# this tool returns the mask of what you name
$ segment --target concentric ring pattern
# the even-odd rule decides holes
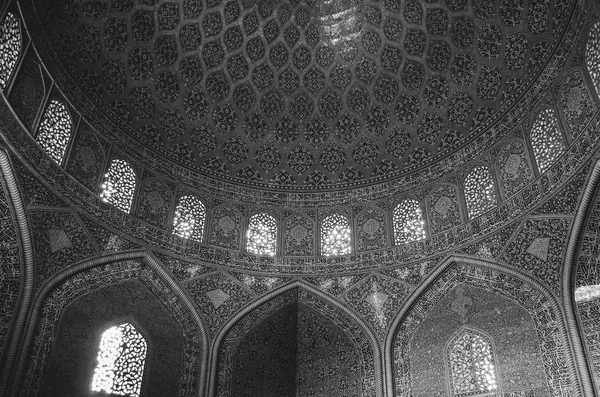
[[[551,23],[554,15],[569,13],[570,2],[507,0],[382,0],[188,0],[176,1],[142,0],[37,0],[38,9],[47,10],[46,27],[56,51],[63,55],[63,62],[86,93],[100,104],[108,104],[109,113],[123,130],[170,159],[212,177],[223,177],[240,183],[291,189],[340,187],[393,178],[430,163],[460,147],[483,131],[494,118],[510,107],[540,72],[565,28]]]

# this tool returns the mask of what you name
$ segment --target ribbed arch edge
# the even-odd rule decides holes
[[[393,353],[394,337],[399,327],[405,318],[411,311],[415,304],[422,299],[424,295],[443,273],[455,266],[463,264],[488,269],[509,275],[529,285],[544,296],[550,303],[552,309],[560,320],[559,331],[562,337],[569,342],[572,351],[574,351],[570,336],[573,332],[572,328],[566,326],[566,319],[558,298],[544,285],[532,277],[506,265],[477,257],[458,255],[451,255],[444,260],[411,294],[399,312],[395,315],[385,339],[383,352],[385,361],[384,365],[386,388],[389,397],[394,397],[394,372]],[[564,352],[569,369],[569,375],[578,390],[580,396],[594,396],[593,392],[585,389],[578,370],[579,362],[576,357],[572,357],[570,352]]]
[[[359,325],[363,332],[368,338],[374,354],[375,376],[375,389],[377,397],[385,397],[383,377],[382,357],[379,344],[373,331],[350,309],[346,307],[334,298],[312,286],[300,280],[295,280],[264,295],[245,307],[226,323],[224,327],[220,330],[214,341],[211,351],[210,362],[210,370],[208,390],[207,396],[216,396],[218,376],[218,356],[220,347],[228,332],[245,316],[268,301],[284,293],[296,288],[302,289],[324,300],[338,310],[349,317]]]
[[[180,300],[188,310],[201,335],[201,354],[199,366],[199,374],[197,396],[201,397],[205,396],[207,365],[206,367],[209,349],[209,340],[206,328],[197,310],[193,301],[183,290],[172,277],[163,267],[158,259],[146,251],[128,251],[84,260],[71,265],[62,270],[44,283],[37,295],[31,311],[31,318],[28,323],[22,338],[23,344],[18,359],[16,368],[13,373],[13,382],[7,396],[15,396],[19,394],[18,388],[23,377],[29,349],[32,343],[37,323],[38,316],[45,300],[53,289],[60,284],[77,274],[95,267],[130,260],[140,260],[157,274]]]
[[[593,379],[593,370],[590,366],[586,357],[585,350],[585,344],[581,328],[578,323],[577,316],[577,305],[574,298],[574,293],[576,280],[577,262],[577,258],[581,239],[585,231],[586,219],[594,203],[594,199],[600,182],[600,160],[597,160],[593,167],[587,183],[584,189],[572,226],[570,236],[568,240],[566,251],[562,277],[562,302],[564,307],[566,322],[569,332],[574,358],[576,362],[582,387],[586,396],[596,396]]]
[[[6,341],[7,347],[3,362],[0,362],[0,395],[7,395],[10,381],[15,362],[19,353],[19,349],[28,317],[29,310],[34,294],[34,276],[35,268],[32,241],[27,218],[10,159],[4,150],[0,149],[0,173],[7,190],[12,207],[12,211],[15,217],[22,258],[22,283],[19,301],[13,321],[13,326]]]

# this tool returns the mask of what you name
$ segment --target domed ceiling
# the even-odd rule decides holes
[[[250,185],[294,189],[354,186],[398,177],[435,161],[471,142],[513,105],[536,78],[557,45],[566,24],[554,25],[552,16],[569,14],[571,2],[508,0],[383,0],[169,0],[37,0],[37,8],[51,10],[44,22],[57,52],[70,53],[61,60],[86,94],[107,109],[108,115],[127,133],[168,158],[208,176]]]

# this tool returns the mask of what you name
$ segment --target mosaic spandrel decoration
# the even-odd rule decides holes
[[[245,304],[251,300],[252,295],[248,292],[232,278],[222,273],[218,273],[188,281],[184,285],[189,293],[198,305],[206,322],[210,335],[215,336],[218,331],[227,321],[231,316]]]
[[[495,184],[488,166],[477,166],[470,171],[464,182],[464,193],[470,219],[479,215],[495,206],[497,202],[495,188]]]
[[[33,239],[38,262],[36,282],[39,285],[58,271],[65,267],[94,254],[95,250],[84,227],[76,216],[70,212],[58,211],[38,211],[29,213],[33,234]]]
[[[350,254],[352,250],[351,245],[351,229],[347,218],[339,214],[335,213],[328,216],[322,221],[320,226],[321,240],[321,255],[326,256]]]
[[[56,100],[51,100],[44,113],[36,138],[37,142],[43,147],[46,152],[54,161],[60,165],[62,163],[71,135],[73,127],[73,121],[69,111],[63,102]]]
[[[247,251],[256,254],[274,256],[277,252],[277,242],[278,230],[276,218],[266,213],[260,213],[252,216],[249,221],[247,234],[246,247]]]
[[[368,208],[359,214],[356,218],[356,228],[357,248],[359,252],[361,252],[383,248],[387,247],[387,232],[388,226],[383,211],[373,208]]]
[[[258,295],[261,295],[267,292],[275,289],[281,285],[291,280],[291,277],[260,276],[250,274],[233,272],[230,274]]]
[[[0,88],[5,89],[14,69],[20,54],[22,45],[22,36],[20,22],[14,14],[8,11],[0,25]]]
[[[241,219],[241,214],[232,207],[222,206],[213,210],[211,228],[211,244],[222,247],[235,249],[239,248],[239,244]]]
[[[132,168],[127,161],[120,159],[113,159],[107,172],[101,187],[101,191],[100,195],[103,200],[114,205],[125,212],[129,212],[131,208],[136,187],[136,175]]]
[[[597,95],[600,96],[600,22],[596,22],[589,30],[585,55],[586,65],[589,73],[594,85]]]
[[[559,289],[560,280],[559,276],[563,253],[563,249],[566,245],[568,228],[570,221],[563,219],[528,219],[514,236],[503,254],[503,260],[507,263],[515,265],[529,272],[545,283],[550,288],[556,291]]]
[[[562,137],[554,110],[550,109],[546,109],[539,113],[531,129],[530,138],[534,154],[540,173],[545,172],[564,151],[564,146]]]
[[[110,328],[103,332],[100,341],[97,358],[97,363],[92,380],[91,391],[108,393],[118,395],[126,395],[134,397],[139,397],[141,388],[147,349],[147,343],[142,334],[131,323],[124,323]]]
[[[397,310],[401,308],[405,299],[411,291],[409,287],[399,282],[377,275],[376,275],[355,286],[344,296],[344,300],[353,307],[363,316],[367,323],[372,326],[382,341],[385,333]]]
[[[424,220],[421,205],[418,201],[411,199],[406,199],[397,204],[393,211],[394,241],[395,245],[406,243],[422,239],[426,237]]]
[[[194,196],[184,196],[179,198],[173,221],[173,233],[181,237],[198,241],[202,241],[206,216],[206,209],[201,200]]]

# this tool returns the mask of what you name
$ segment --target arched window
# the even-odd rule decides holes
[[[276,254],[277,238],[277,222],[274,217],[265,213],[254,214],[250,219],[247,234],[247,244],[246,242],[247,251],[255,254],[272,256]]]
[[[9,12],[8,12],[0,25],[0,85],[2,89],[5,89],[16,65],[22,46],[22,37],[20,23],[16,16]]]
[[[173,226],[173,233],[181,237],[198,241],[202,241],[206,212],[205,206],[203,204],[199,199],[193,196],[184,196],[179,199],[175,212]]]
[[[347,218],[339,214],[333,214],[326,217],[321,224],[321,253],[325,256],[340,255],[351,254],[351,242],[350,237],[351,235],[350,226]]]
[[[587,67],[597,93],[600,97],[600,22],[596,22],[590,29],[586,48],[586,61]]]
[[[399,203],[395,208],[393,212],[394,235],[395,243],[396,245],[422,239],[426,237],[422,212],[420,203],[417,200],[407,199]]]
[[[94,371],[91,388],[95,392],[103,392],[112,395],[118,395],[138,397],[140,393],[147,350],[147,344],[142,334],[131,323],[125,323],[108,328],[102,335],[98,351],[96,367]]]
[[[60,165],[64,157],[71,134],[73,123],[69,112],[66,106],[61,102],[56,100],[52,100],[46,110],[39,128],[36,140],[50,156],[55,161]]]
[[[105,181],[102,185],[102,189],[101,196],[103,200],[112,204],[126,212],[130,211],[136,184],[136,177],[133,170],[126,160],[116,159],[111,162],[108,172],[105,175]]]
[[[492,343],[490,338],[484,334],[470,329],[462,329],[450,342],[447,348],[447,357],[449,369],[452,396],[456,397],[487,393],[498,389],[498,385]]]
[[[533,125],[531,133],[531,144],[538,167],[540,173],[543,173],[562,153],[564,149],[562,139],[554,109],[547,109],[540,112],[536,120]]]
[[[477,166],[471,170],[465,180],[464,187],[465,198],[466,200],[469,217],[473,218],[481,214],[491,208],[496,204],[496,196],[493,178],[488,167],[486,166]]]

